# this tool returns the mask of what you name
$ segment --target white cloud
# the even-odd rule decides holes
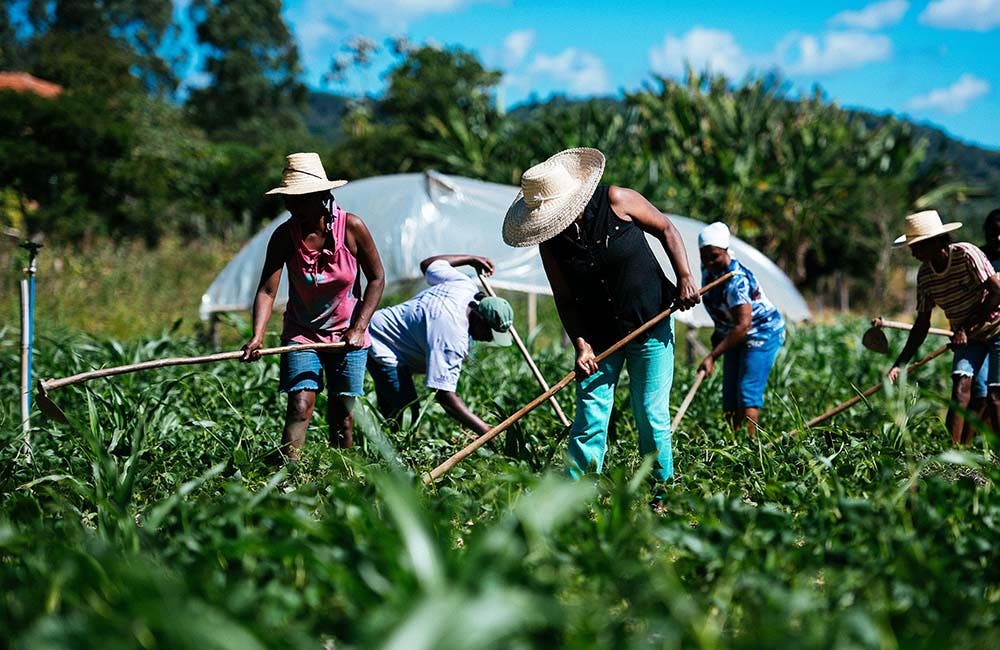
[[[601,59],[594,54],[574,48],[569,48],[554,56],[542,54],[537,55],[528,67],[526,72],[531,76],[546,76],[558,84],[565,87],[570,94],[585,95],[605,93],[611,90],[610,78]]]
[[[937,27],[986,32],[1000,25],[1000,0],[933,0],[918,17],[921,23]]]
[[[653,71],[665,75],[680,76],[684,74],[686,62],[697,72],[708,70],[734,78],[743,76],[751,66],[750,58],[745,54],[730,32],[699,27],[695,27],[679,38],[668,34],[661,45],[652,47],[649,52],[649,63]]]
[[[349,11],[374,20],[379,27],[395,30],[401,30],[410,22],[418,18],[429,15],[454,12],[474,4],[481,4],[491,0],[341,0],[332,2],[326,0],[320,4],[328,5],[330,13],[344,13],[337,7],[340,6]]]
[[[503,65],[508,68],[516,66],[523,62],[528,52],[534,44],[536,35],[534,30],[519,30],[511,33],[503,40],[503,52],[502,57]]]
[[[783,66],[790,74],[824,74],[861,67],[868,63],[887,60],[892,54],[892,41],[885,35],[860,32],[829,32],[821,38],[811,35],[790,35],[777,47],[777,57],[784,62]]]
[[[898,23],[908,10],[910,3],[906,0],[886,0],[870,4],[859,10],[853,11],[849,10],[840,12],[833,17],[830,22],[835,25],[841,25],[853,28],[871,30],[878,30]]]
[[[471,5],[498,1],[494,0],[302,0],[282,13],[296,36],[304,67],[317,79],[328,67],[337,49],[352,35],[365,34],[381,45],[382,40],[392,35],[405,33],[409,25],[415,20],[427,15],[460,10]],[[190,2],[190,0],[174,0],[174,2]],[[374,90],[372,85],[367,91]]]
[[[914,110],[930,109],[937,110],[950,114],[956,114],[965,111],[971,103],[987,94],[990,90],[989,82],[970,74],[963,74],[955,83],[950,86],[933,90],[927,94],[913,98],[908,102],[907,107]]]

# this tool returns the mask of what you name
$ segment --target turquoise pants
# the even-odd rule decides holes
[[[640,453],[644,456],[655,452],[657,461],[652,477],[663,482],[673,475],[669,403],[673,375],[674,349],[673,321],[672,317],[657,325],[645,336],[629,344],[600,363],[597,372],[576,383],[576,413],[569,437],[567,474],[576,479],[589,470],[601,472],[607,448],[608,426],[614,402],[614,393],[623,366],[627,363],[630,381],[631,406],[638,430]]]

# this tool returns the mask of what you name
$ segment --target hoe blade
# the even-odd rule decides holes
[[[38,381],[35,397],[35,402],[44,415],[51,419],[65,424],[69,423],[68,419],[63,411],[48,395],[47,391],[41,381]]]
[[[864,334],[862,338],[862,342],[865,348],[880,354],[888,354],[889,350],[888,342],[883,330],[877,327],[870,327]]]

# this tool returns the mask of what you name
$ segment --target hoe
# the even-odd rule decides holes
[[[65,413],[49,396],[49,391],[99,378],[170,366],[202,364],[242,358],[243,350],[237,350],[201,356],[166,358],[127,365],[98,369],[59,379],[40,380],[37,385],[36,401],[41,411],[50,418],[64,423],[68,423]],[[344,343],[317,343],[282,346],[257,350],[261,356],[280,354],[298,350],[314,349],[325,350],[344,348]]]

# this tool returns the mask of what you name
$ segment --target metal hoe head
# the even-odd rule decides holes
[[[880,354],[888,354],[889,350],[888,340],[883,330],[877,326],[873,326],[866,331],[862,338],[862,342],[865,348]]]
[[[50,398],[43,382],[39,381],[37,384],[37,388],[35,396],[35,402],[44,415],[51,419],[65,424],[69,423],[68,419],[62,409]]]

